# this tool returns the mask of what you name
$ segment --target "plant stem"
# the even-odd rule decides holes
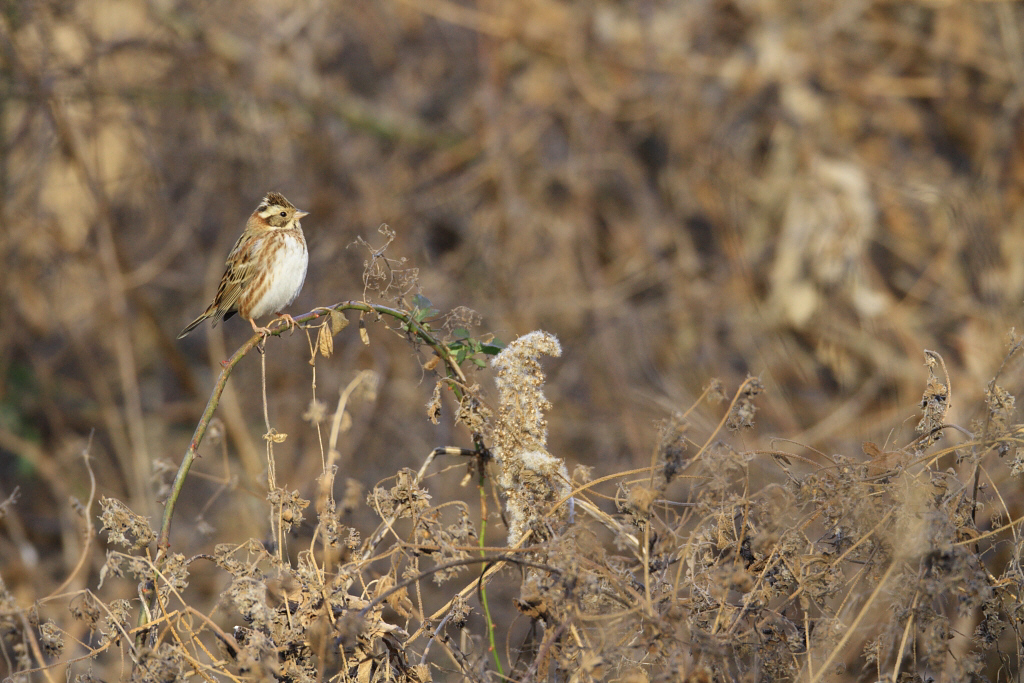
[[[184,484],[185,479],[195,459],[199,447],[204,437],[230,375],[237,363],[261,342],[261,337],[255,334],[225,362],[181,464],[177,472],[165,505],[158,542],[157,563],[161,560],[169,548],[171,523],[176,503]],[[446,345],[437,339],[406,311],[381,305],[354,301],[349,301],[315,309],[293,319],[299,323],[307,323],[328,315],[331,311],[356,310],[390,316],[404,323],[410,334],[432,348],[445,363],[449,377],[459,382],[464,386],[468,383],[464,374]],[[283,326],[271,330],[270,336],[278,336],[288,328]],[[458,386],[453,386],[456,396],[462,396]]]

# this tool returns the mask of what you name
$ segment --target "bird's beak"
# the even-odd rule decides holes
[[[303,218],[308,215],[309,215],[309,212],[301,211],[296,211],[295,215],[294,215],[296,220],[299,220]]]

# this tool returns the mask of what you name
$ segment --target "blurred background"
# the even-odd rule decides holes
[[[719,0],[613,2],[402,0],[331,2],[120,0],[15,0],[0,7],[0,501],[20,487],[21,498],[0,525],[0,576],[27,602],[62,581],[81,551],[80,520],[68,498],[87,499],[90,483],[80,456],[88,444],[100,492],[154,518],[224,360],[252,333],[239,319],[174,338],[212,300],[228,251],[264,193],[278,189],[302,210],[311,259],[305,286],[290,313],[361,297],[365,249],[356,236],[380,247],[382,222],[398,233],[386,255],[418,270],[419,291],[443,311],[466,305],[483,318],[476,332],[506,341],[538,328],[559,336],[563,358],[547,361],[551,453],[604,474],[647,465],[659,437],[653,423],[691,405],[715,376],[730,394],[749,373],[767,385],[750,448],[777,435],[820,450],[859,456],[863,439],[900,445],[912,439],[925,380],[924,348],[942,354],[953,382],[950,421],[968,427],[982,412],[981,391],[998,370],[1024,300],[1024,7],[1017,3]],[[337,335],[334,358],[316,360],[316,394],[329,408],[360,369],[380,373],[378,396],[353,407],[353,427],[340,441],[342,472],[365,490],[402,467],[417,468],[434,446],[472,446],[448,399],[438,427],[424,417],[434,380],[421,354],[380,323],[367,320],[371,344],[363,345],[354,325]],[[254,354],[236,369],[202,460],[188,483],[173,541],[191,552],[206,551],[241,519],[258,529],[265,494],[260,362]],[[314,384],[306,336],[300,332],[267,342],[270,423],[289,438],[276,447],[278,484],[312,497],[321,468],[320,442],[307,414]],[[691,417],[713,426],[722,409],[707,405]],[[1021,389],[1016,363],[1000,379],[1012,393]],[[492,374],[473,375],[493,397]]]

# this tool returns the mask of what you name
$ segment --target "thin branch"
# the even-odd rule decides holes
[[[258,334],[246,341],[227,361],[222,362],[223,367],[172,484],[170,494],[165,504],[158,544],[157,563],[162,559],[170,545],[170,530],[175,505],[221,397],[231,373],[240,360],[257,347],[264,338]],[[294,318],[297,323],[310,323],[328,315],[333,311],[353,310],[389,316],[401,321],[410,335],[433,349],[444,363],[450,376],[457,378],[464,386],[469,384],[454,356],[445,344],[434,336],[408,312],[382,305],[356,301],[346,301],[327,307],[321,307]],[[278,336],[287,329],[286,325],[276,325],[272,323],[270,336]],[[462,391],[456,388],[457,395]]]

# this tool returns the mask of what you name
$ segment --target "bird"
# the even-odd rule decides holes
[[[255,333],[266,337],[269,333],[269,328],[257,326],[255,319],[273,313],[286,319],[291,326],[298,325],[292,316],[279,312],[294,300],[303,286],[308,264],[308,250],[299,220],[309,213],[299,210],[280,193],[271,191],[267,193],[248,219],[244,230],[227,257],[226,268],[213,301],[205,311],[181,331],[177,339],[184,337],[205,320],[212,318],[213,327],[220,320],[227,320],[237,312],[241,317],[249,321]]]

